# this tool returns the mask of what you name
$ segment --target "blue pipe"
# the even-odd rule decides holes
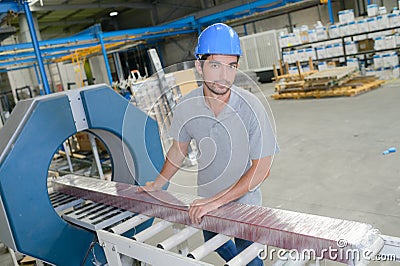
[[[0,69],[0,73],[6,73],[6,72],[19,70],[26,69],[33,67],[35,66],[32,65],[29,65],[25,66],[12,68]]]
[[[37,67],[37,65],[35,62],[34,67],[34,68],[37,80],[38,80],[39,88],[42,87],[40,86],[41,82],[39,74]],[[40,95],[43,95],[43,91],[44,90],[40,89],[39,90]]]
[[[72,53],[68,51],[71,51],[78,49],[95,46],[99,44],[98,40],[97,42],[88,44],[82,44],[70,46],[69,45],[68,50],[64,47],[50,48],[44,48],[41,50],[42,58],[47,59],[54,59],[62,57]],[[20,53],[13,55],[6,55],[0,56],[0,67],[6,67],[12,65],[22,64],[27,63],[33,63],[35,60],[33,52],[23,52],[25,53]],[[162,33],[143,36],[139,36],[135,38],[127,38],[115,40],[104,40],[104,34],[103,39],[104,44],[114,43],[122,41],[138,41],[144,39],[148,40],[170,36],[176,34],[187,34],[195,31],[193,30],[183,30],[181,31],[176,31],[168,33],[169,32]],[[10,60],[6,62],[2,62],[2,60]],[[9,59],[13,59],[12,61]],[[24,58],[26,59],[19,59]]]
[[[24,64],[28,64],[32,63],[32,64],[36,62],[36,58],[32,57],[34,58],[23,59],[15,60],[11,61],[3,62],[0,61],[0,68],[9,67],[7,66],[13,65]],[[47,55],[49,56],[44,56],[44,59],[53,59],[55,58],[54,55]],[[59,57],[66,56],[66,55],[70,55],[70,53],[63,53],[65,54],[60,54]],[[48,64],[47,62],[46,64]]]
[[[330,20],[331,24],[334,24],[334,18],[333,13],[331,0],[328,0],[328,7]]]
[[[202,17],[198,19],[198,23],[205,25],[208,25],[215,21],[222,21],[233,16],[242,16],[249,15],[251,11],[252,10],[260,6],[275,4],[280,4],[285,1],[279,0],[259,0],[250,3],[241,5],[233,8],[228,9],[224,11],[206,16]]]
[[[36,57],[38,64],[44,88],[46,94],[50,94],[51,93],[46,74],[41,54],[39,46],[39,42],[38,42],[33,20],[32,14],[30,11],[29,6],[27,1],[24,1],[23,5],[28,24],[31,37],[33,46],[35,51]]]
[[[34,67],[37,80],[39,85],[41,84],[41,82],[39,74],[37,67],[37,65],[38,64],[34,63]]]
[[[110,68],[108,59],[105,46],[104,43],[102,31],[98,31],[97,35],[101,45],[103,56],[106,68],[109,81],[110,86],[112,86],[112,79],[111,70]]]

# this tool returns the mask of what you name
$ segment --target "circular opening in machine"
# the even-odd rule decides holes
[[[69,137],[65,142],[60,145],[53,158],[49,168],[49,176],[56,177],[68,174],[72,174],[94,178],[111,180],[112,174],[112,160],[107,147],[102,139],[88,131],[81,131]]]
[[[136,184],[135,175],[135,164],[132,155],[124,142],[117,136],[109,131],[98,129],[91,129],[74,134],[61,143],[54,155],[48,170],[48,180],[47,184],[50,201],[58,214],[63,205],[69,201],[62,196],[58,196],[58,191],[53,188],[53,184],[64,177],[68,176],[77,180],[91,178],[99,180],[99,185],[101,185],[101,181],[112,181],[130,184]]]
[[[111,180],[113,173],[113,164],[109,149],[103,140],[98,136],[88,131],[81,131],[67,138],[58,148],[53,157],[48,170],[48,174],[47,185],[50,202],[57,213],[61,216],[66,213],[70,212],[74,209],[83,208],[86,204],[84,200],[78,199],[76,197],[59,192],[54,189],[54,181],[67,175],[72,175],[82,177],[87,177],[96,179]]]

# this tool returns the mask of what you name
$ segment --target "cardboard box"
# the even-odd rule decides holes
[[[378,5],[376,4],[371,4],[367,6],[367,11],[368,17],[373,17],[378,15],[379,11]]]
[[[378,29],[386,29],[390,27],[390,25],[389,18],[387,14],[385,14],[383,15],[377,16],[377,19]]]
[[[373,18],[368,18],[367,20],[369,31],[375,31],[379,29],[378,22],[376,17],[371,17]]]
[[[376,51],[382,50],[386,48],[385,39],[385,37],[384,36],[381,36],[374,38],[374,50],[378,50]]]
[[[340,37],[340,31],[338,25],[330,25],[329,28],[329,37],[331,38],[335,38]]]
[[[190,68],[192,69],[188,69],[179,71],[173,73],[174,78],[175,76],[175,81],[178,86],[179,86],[181,93],[182,96],[186,95],[186,94],[195,89],[199,87],[197,83],[197,80],[195,72],[196,71],[194,68]]]
[[[347,66],[350,67],[356,67],[354,68],[359,69],[359,63],[357,58],[348,58],[347,61]]]
[[[364,19],[357,21],[357,23],[358,33],[362,33],[367,32],[369,31],[369,27],[368,23],[366,19]]]
[[[316,52],[319,59],[327,58],[326,57],[326,48],[323,46],[319,47],[316,47]]]
[[[88,133],[84,132],[79,132],[74,136],[76,136],[79,146],[79,150],[82,151],[92,151],[92,149]],[[101,141],[96,138],[96,144],[99,151],[105,151],[106,149],[104,145]]]
[[[354,21],[354,10],[350,9],[351,10],[343,10],[338,12],[339,22],[343,23],[347,23],[353,21]]]
[[[346,50],[346,54],[348,55],[352,54],[356,54],[357,52],[357,46],[355,42],[346,42],[345,46]]]
[[[383,67],[383,60],[381,55],[379,54],[377,54],[373,56],[373,60],[374,66],[375,69],[379,69]]]
[[[316,42],[318,41],[317,37],[316,30],[309,30],[308,32],[309,42]]]
[[[361,40],[357,42],[357,48],[359,52],[374,50],[374,40],[372,39],[364,39],[366,40]]]

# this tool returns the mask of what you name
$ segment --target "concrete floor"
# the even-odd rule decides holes
[[[391,81],[379,89],[354,97],[296,100],[272,100],[269,96],[274,93],[273,84],[262,84],[259,92],[254,93],[260,97],[266,96],[275,119],[280,152],[275,158],[270,176],[262,186],[264,206],[357,221],[371,224],[383,234],[400,237],[400,88],[400,81]],[[195,184],[195,174],[192,172],[180,171],[173,180],[177,184],[170,187],[172,191],[187,192],[194,191],[193,186],[182,191],[182,185],[190,186]],[[205,261],[222,265],[222,260],[214,254],[207,257]],[[383,156],[381,152],[392,146],[396,147],[399,151]],[[0,256],[0,266],[12,265],[5,260],[6,254]],[[195,246],[202,240],[198,234],[191,246]],[[375,263],[372,265],[397,265],[388,263]]]
[[[369,223],[385,234],[400,237],[400,103],[400,81],[389,82],[381,88],[356,97],[302,100],[269,100],[276,121],[278,142],[280,146],[280,153],[276,156],[270,177],[263,185],[263,197],[265,206]],[[394,146],[399,149],[397,153],[382,155],[382,151]],[[262,86],[265,95],[271,95],[273,91],[271,84]]]

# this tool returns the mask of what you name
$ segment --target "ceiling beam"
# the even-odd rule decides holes
[[[124,2],[126,3],[104,3],[82,4],[77,4],[57,5],[31,6],[30,8],[32,12],[43,11],[53,11],[66,10],[87,9],[95,9],[114,8],[121,7],[137,9],[152,9],[153,5],[149,3],[130,3]]]
[[[39,22],[39,26],[42,27],[48,27],[55,26],[53,27],[62,26],[70,25],[83,24],[94,24],[99,21],[95,20],[97,19],[85,19],[83,20],[69,20],[55,21],[43,22]]]

